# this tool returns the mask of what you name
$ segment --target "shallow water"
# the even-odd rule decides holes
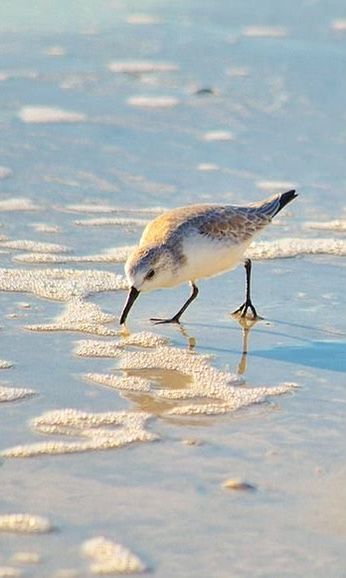
[[[35,392],[19,400],[0,403],[1,499],[0,522],[0,570],[34,577],[91,575],[90,547],[82,543],[99,535],[127,547],[155,577],[344,577],[346,520],[345,463],[345,240],[344,113],[346,38],[343,2],[296,2],[279,6],[268,0],[257,5],[222,1],[216,3],[151,1],[140,9],[136,2],[105,1],[96,9],[92,1],[36,3],[34,8],[17,0],[4,3],[0,24],[1,157],[0,162],[0,286],[2,350],[0,368],[1,386]],[[263,320],[250,327],[242,327],[229,315],[242,301],[244,279],[243,269],[200,283],[200,296],[186,314],[183,328],[150,325],[148,317],[174,313],[186,296],[187,287],[144,295],[131,312],[129,340],[117,336],[117,320],[125,297],[122,262],[146,222],[162,208],[197,202],[251,202],[294,185],[300,195],[254,245],[253,298]],[[43,517],[42,533],[11,525],[1,515],[22,513]],[[255,491],[224,489],[225,480],[249,482]],[[43,455],[13,458],[8,451],[25,452],[37,451]],[[48,456],[53,448],[75,453]],[[45,413],[72,407],[75,413]],[[16,394],[3,388],[1,400]],[[292,239],[277,246],[277,238]]]

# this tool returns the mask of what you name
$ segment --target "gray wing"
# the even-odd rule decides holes
[[[262,211],[254,207],[226,207],[222,209],[216,209],[208,214],[200,218],[197,226],[198,230],[201,234],[217,240],[228,240],[234,243],[241,243],[246,241],[255,235],[260,230],[270,222],[271,216],[267,214],[267,211]]]

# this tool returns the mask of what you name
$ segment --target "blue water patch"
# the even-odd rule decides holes
[[[346,341],[312,341],[309,345],[299,346],[282,346],[267,350],[252,353],[252,355],[269,359],[273,359],[320,369],[341,372],[346,372]]]

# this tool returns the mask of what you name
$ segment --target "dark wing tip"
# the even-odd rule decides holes
[[[290,202],[298,196],[298,193],[294,189],[281,194],[279,204],[279,208],[277,212],[278,212]]]

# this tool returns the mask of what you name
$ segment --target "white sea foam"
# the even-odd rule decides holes
[[[24,458],[42,455],[56,455],[119,448],[133,443],[154,441],[159,437],[145,430],[144,426],[150,415],[145,413],[135,412],[120,412],[88,413],[73,409],[63,409],[47,412],[39,417],[32,420],[31,425],[34,431],[47,435],[61,435],[73,438],[73,441],[48,441],[11,447],[0,452],[0,456],[7,458]],[[75,441],[79,437],[82,441]]]
[[[68,301],[72,299],[85,297],[90,294],[105,291],[114,291],[127,288],[127,283],[122,275],[117,275],[111,272],[93,270],[55,269],[41,269],[36,270],[18,269],[0,269],[0,291],[31,293],[39,297],[60,301]]]
[[[236,140],[233,134],[229,131],[223,130],[216,130],[214,131],[209,131],[205,133],[202,135],[202,139],[208,142],[218,142],[216,141],[224,142]]]
[[[129,351],[121,341],[108,342],[92,340],[85,340],[77,343],[75,353],[81,356],[90,357],[112,357],[118,360],[119,367],[125,371],[134,371],[153,370],[155,375],[158,371],[162,373],[168,372],[170,376],[171,387],[167,389],[158,389],[154,384],[155,379],[136,382],[132,376],[124,377],[111,374],[86,374],[86,378],[96,383],[110,386],[121,391],[143,391],[155,397],[176,402],[167,411],[171,414],[189,415],[200,414],[213,414],[230,412],[252,404],[261,402],[273,395],[278,395],[291,391],[294,386],[290,384],[282,384],[276,387],[262,387],[250,389],[239,388],[243,380],[238,376],[215,368],[211,365],[212,357],[208,355],[202,355],[178,348],[167,346],[167,340],[158,344],[156,339],[150,340],[151,335],[138,334],[137,339],[130,335],[125,345],[141,345],[148,342],[148,336],[151,349],[144,351]],[[186,383],[184,389],[180,386],[174,387],[172,379],[172,372],[186,376]]]
[[[51,123],[55,124],[60,123],[78,123],[85,122],[87,119],[86,115],[82,113],[68,111],[53,107],[41,106],[25,106],[19,111],[18,116],[24,123],[35,124]]]
[[[35,230],[35,231],[43,233],[52,234],[60,233],[62,231],[61,227],[60,227],[56,225],[51,225],[43,223],[33,223],[29,225]]]
[[[137,218],[130,218],[108,217],[110,218],[104,217],[106,218],[99,218],[79,220],[74,221],[76,225],[83,226],[96,226],[94,227],[103,226],[115,226],[126,227],[130,226],[143,227],[148,224],[149,220]]]
[[[118,335],[119,331],[105,326],[115,320],[115,316],[102,312],[101,308],[96,304],[79,299],[74,299],[67,303],[63,312],[52,323],[29,325],[24,327],[31,331],[42,332],[65,331],[75,331],[89,333],[96,335],[110,336],[114,336]]]
[[[274,241],[267,241],[257,242],[251,245],[246,254],[249,258],[262,260],[267,259],[275,259],[293,257],[301,255],[314,255],[325,254],[341,256],[346,255],[346,240],[338,239],[321,239],[299,238],[281,238]]]
[[[337,220],[333,220],[324,222],[308,222],[303,225],[307,228],[314,229],[329,230],[339,232],[345,232],[346,230],[346,220],[344,219],[335,219]]]
[[[284,27],[280,26],[263,26],[255,25],[253,26],[248,26],[244,27],[242,31],[242,35],[246,37],[261,38],[281,38],[287,36],[287,31]]]
[[[140,60],[136,61],[115,61],[108,64],[108,69],[113,72],[119,73],[138,74],[150,73],[165,72],[172,72],[178,70],[178,66],[176,64],[167,62],[159,62],[151,61]]]
[[[14,567],[8,566],[0,566],[0,578],[17,578],[23,575],[20,569]]]
[[[19,250],[30,251],[37,253],[66,253],[69,249],[63,245],[51,243],[34,241],[30,240],[18,240],[10,241],[6,240],[0,242],[0,248]]]
[[[14,553],[11,559],[11,561],[17,564],[37,564],[41,562],[41,557],[37,552],[29,551],[19,551]]]
[[[59,210],[67,212],[86,213],[111,213],[117,211],[119,207],[113,206],[106,204],[97,202],[93,203],[79,203],[69,204],[63,207],[58,207]]]
[[[19,211],[36,211],[42,208],[31,200],[26,198],[11,198],[7,199],[0,200],[0,211],[4,212]]]
[[[36,393],[30,389],[21,388],[17,388],[7,387],[0,385],[0,402],[10,402],[32,397]]]
[[[0,369],[8,369],[12,367],[13,365],[12,363],[5,360],[1,360],[0,358]]]
[[[180,402],[167,412],[172,415],[219,414],[234,411],[252,404],[262,402],[270,396],[282,394],[292,390],[294,384],[282,384],[276,387],[263,387],[248,389],[238,387],[242,382],[241,378],[233,374],[214,368],[211,364],[211,356],[201,355],[177,348],[166,346],[160,346],[153,351],[141,352],[126,352],[120,358],[120,367],[125,370],[134,369],[158,369],[178,372],[187,376],[191,381],[185,389],[155,389],[155,396]],[[185,400],[191,400],[189,404],[180,404]]]
[[[145,96],[140,95],[136,96],[132,96],[127,99],[127,103],[131,106],[145,108],[172,108],[178,105],[179,101],[177,98],[169,96]]]
[[[133,377],[120,377],[114,374],[87,373],[83,375],[84,379],[85,379],[94,383],[108,387],[113,388],[120,391],[131,391],[150,392],[151,388],[150,381],[137,376]]]
[[[74,350],[75,354],[82,357],[118,357],[123,349],[128,346],[134,346],[146,348],[153,348],[167,344],[168,342],[167,338],[150,332],[142,332],[133,334],[124,335],[116,341],[82,340],[76,343]]]
[[[221,168],[219,166],[213,163],[201,163],[197,165],[197,170],[204,172],[208,172],[217,171]]]
[[[255,183],[257,188],[266,192],[272,193],[276,193],[296,188],[296,183],[290,181],[268,180],[260,180]]]
[[[86,213],[96,213],[94,214],[103,213],[109,214],[107,213],[148,214],[155,214],[163,212],[166,209],[162,207],[155,207],[135,208],[115,206],[99,203],[85,203],[69,204],[64,207],[58,207],[59,210],[67,212]]]
[[[14,261],[22,263],[33,263],[37,264],[42,263],[53,263],[57,264],[68,263],[124,263],[133,248],[132,246],[125,246],[123,247],[117,247],[106,250],[102,253],[98,254],[78,256],[74,255],[61,255],[46,253],[34,253],[15,255],[13,258]],[[123,288],[127,288],[125,281]]]
[[[50,532],[52,528],[50,521],[45,517],[24,513],[14,514],[0,515],[0,532],[21,533],[21,534],[44,533]]]
[[[127,548],[120,544],[102,536],[90,539],[83,543],[81,548],[84,555],[92,560],[90,568],[91,572],[102,575],[109,574],[131,574],[145,572],[145,567],[141,560]]]

